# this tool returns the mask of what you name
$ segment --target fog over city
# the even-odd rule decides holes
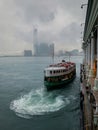
[[[75,49],[81,50],[81,39],[82,35],[81,32],[83,31],[84,25],[82,27],[81,24],[85,22],[86,6],[82,9],[81,8],[81,4],[86,3],[87,3],[87,0],[0,0],[0,51],[0,55],[7,55],[22,54],[25,49],[34,51],[33,44],[33,38],[34,40],[33,34],[34,28],[37,28],[38,32],[38,42],[41,43],[43,42],[48,44],[54,43],[55,45],[55,50],[57,51],[61,50],[68,51]]]

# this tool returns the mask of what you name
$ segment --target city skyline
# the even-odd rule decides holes
[[[30,50],[32,49],[33,35],[33,31],[34,27],[37,27],[39,32],[38,33],[39,41],[41,42],[50,43],[54,43],[55,45],[55,49],[56,51],[63,50],[65,50],[64,49],[69,51],[75,49],[81,50],[81,34],[80,34],[84,27],[82,26],[81,28],[80,24],[85,22],[86,7],[81,10],[81,4],[83,3],[87,3],[87,0],[74,0],[74,5],[73,5],[71,0],[57,0],[51,1],[45,0],[39,1],[41,0],[27,0],[29,1],[23,0],[10,0],[10,2],[5,0],[1,0],[0,3],[1,12],[0,13],[1,20],[0,21],[0,55],[13,54],[18,54],[16,55],[22,54],[24,50]]]

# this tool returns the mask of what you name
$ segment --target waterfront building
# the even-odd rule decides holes
[[[94,130],[98,130],[98,0],[88,0],[87,9],[86,18],[85,22],[84,33],[82,47],[84,52],[84,56],[83,65],[81,71],[81,73],[83,84],[85,87],[85,88],[87,95],[85,97],[85,102],[86,100],[85,106],[84,106],[86,110],[85,111],[85,117],[86,121],[85,126],[86,129]],[[89,104],[90,107],[89,108],[87,104]],[[91,113],[89,118],[89,114],[90,113]],[[90,119],[91,117],[91,121]]]
[[[46,42],[42,42],[38,45],[38,49],[37,56],[52,56],[53,54],[53,48],[52,44],[44,43]]]
[[[24,50],[24,56],[27,57],[33,56],[32,55],[32,50]]]

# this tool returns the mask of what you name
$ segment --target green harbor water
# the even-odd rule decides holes
[[[77,69],[77,75],[74,81],[73,82],[58,90],[51,91],[47,92],[44,85],[44,72],[43,72],[45,67],[52,63],[52,61],[51,57],[4,57],[0,58],[0,130],[53,130],[79,130],[80,128],[80,95],[79,97],[80,89],[80,63],[82,63],[82,57],[78,56],[77,57],[73,56],[70,60],[76,63]],[[62,57],[56,58],[55,57],[55,62],[60,62],[62,59]],[[66,60],[68,60],[68,57],[63,57]]]

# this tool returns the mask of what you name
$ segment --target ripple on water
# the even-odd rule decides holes
[[[32,117],[34,115],[43,115],[47,113],[57,111],[69,104],[71,103],[69,102],[73,99],[74,101],[75,97],[73,96],[65,97],[61,95],[56,95],[52,92],[48,92],[42,89],[37,89],[39,90],[34,90],[27,94],[22,96],[15,100],[11,102],[10,107],[10,109],[14,111],[16,114],[17,115],[21,117],[27,118],[27,119]]]

